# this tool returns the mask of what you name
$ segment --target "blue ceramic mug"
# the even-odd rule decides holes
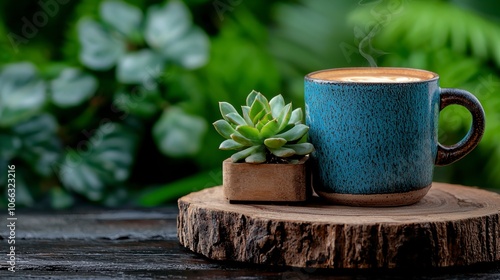
[[[439,88],[439,75],[431,72],[417,69],[381,67],[377,68],[344,68],[324,70],[311,73],[305,77],[305,90],[306,122],[309,127],[309,141],[316,147],[311,157],[313,164],[313,188],[318,195],[329,201],[341,204],[363,206],[388,206],[407,205],[415,203],[425,196],[432,184],[434,166],[450,164],[460,159],[476,147],[483,135],[485,124],[484,112],[480,103],[472,94],[464,90]],[[465,138],[455,145],[445,146],[438,143],[438,119],[440,110],[451,104],[458,104],[468,109],[472,115],[472,126]]]

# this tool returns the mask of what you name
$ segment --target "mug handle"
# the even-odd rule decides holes
[[[466,136],[458,143],[450,146],[446,146],[439,143],[438,144],[437,154],[435,162],[436,165],[441,166],[447,165],[458,161],[474,149],[479,143],[484,133],[485,125],[485,116],[484,111],[478,99],[468,91],[450,88],[442,88],[440,94],[440,111],[446,107],[453,104],[464,106],[472,114],[472,125]]]

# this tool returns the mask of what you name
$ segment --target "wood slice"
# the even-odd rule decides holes
[[[397,207],[353,207],[326,204],[318,198],[301,205],[231,204],[224,197],[222,187],[215,187],[190,194],[179,199],[178,235],[181,244],[193,251],[215,260],[227,260],[272,265],[323,268],[385,268],[408,267],[444,267],[468,265],[478,263],[500,261],[500,195],[476,188],[439,183],[434,183],[428,194],[419,202],[413,205]]]

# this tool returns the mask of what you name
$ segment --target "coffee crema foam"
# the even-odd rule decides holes
[[[375,83],[398,83],[409,82],[422,81],[423,79],[417,77],[399,76],[347,76],[345,77],[338,77],[332,78],[332,80],[344,82],[354,82]]]
[[[348,68],[328,69],[310,73],[307,77],[314,80],[339,82],[344,83],[407,83],[427,81],[438,78],[437,74],[428,71],[416,69],[404,68],[381,67],[377,68],[357,67],[359,68]]]

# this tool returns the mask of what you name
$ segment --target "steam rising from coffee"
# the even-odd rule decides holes
[[[376,24],[369,28],[366,28],[370,31],[362,38],[358,45],[358,50],[361,56],[363,56],[368,62],[371,67],[378,67],[374,56],[380,56],[389,53],[379,50],[375,49],[372,45],[372,40],[380,31],[384,27],[389,24],[393,17],[394,16],[401,13],[403,10],[404,2],[409,0],[391,0],[393,1],[375,0],[372,1],[368,0],[360,0],[359,5],[375,4],[375,6],[371,9],[370,14],[375,16]],[[356,27],[355,30],[356,33]]]
[[[360,42],[358,46],[359,50],[359,53],[367,60],[371,67],[377,67],[377,64],[374,58],[370,53],[372,53],[377,52],[381,54],[385,54],[386,53],[377,50],[373,47],[371,41],[377,32],[375,32],[375,28],[368,33]],[[364,50],[367,46],[368,52],[365,52]]]

